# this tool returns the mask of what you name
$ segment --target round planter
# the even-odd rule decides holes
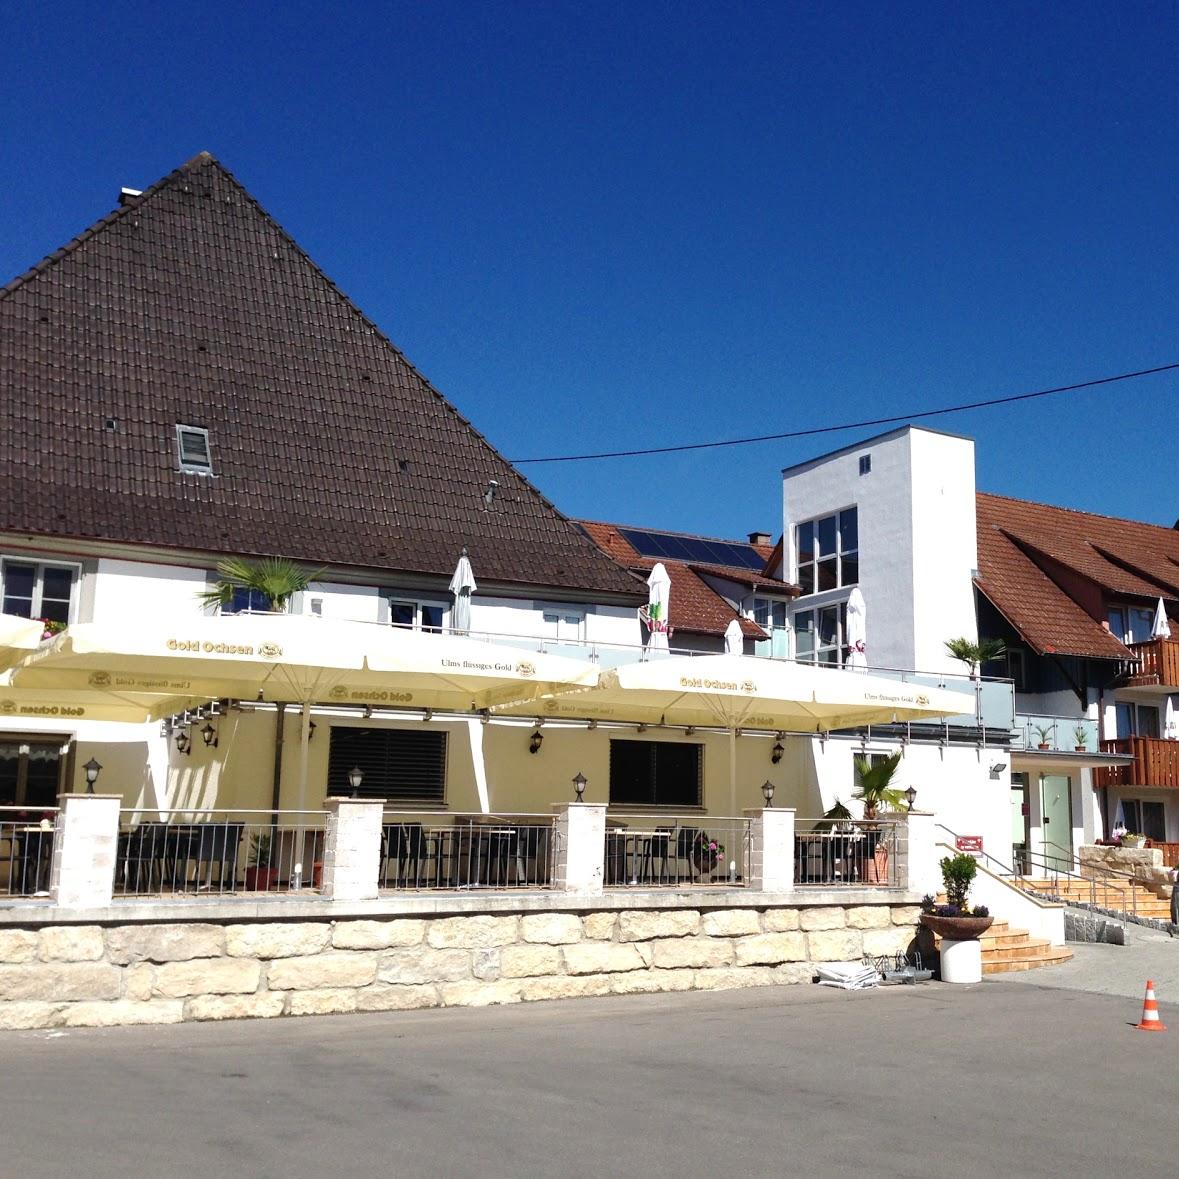
[[[976,940],[993,924],[993,917],[949,917],[923,913],[920,917],[920,923],[942,938],[958,941]]]

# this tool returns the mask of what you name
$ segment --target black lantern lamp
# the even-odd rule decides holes
[[[208,720],[200,731],[203,740],[206,747],[213,748],[217,748],[218,744],[218,732]]]
[[[529,750],[530,754],[534,754],[538,753],[544,740],[544,737],[538,726],[532,733],[529,740]]]
[[[775,790],[774,784],[768,780],[763,783],[762,792],[767,808],[772,807],[772,801]]]
[[[93,756],[89,760],[83,767],[85,774],[88,794],[93,794],[95,784],[103,767]]]
[[[191,740],[187,730],[183,728],[178,730],[176,737],[176,743],[178,752],[182,754],[191,754]]]
[[[912,812],[914,808],[917,791],[912,785],[905,790],[904,795],[906,799],[908,812]]]
[[[772,764],[776,765],[780,763],[784,754],[784,748],[780,740],[773,745],[771,752],[771,760]]]
[[[353,767],[348,774],[348,779],[352,792],[351,797],[356,799],[363,779],[363,771],[358,767]]]
[[[584,792],[587,780],[583,773],[579,772],[572,780],[575,790],[576,801],[579,803],[583,801]]]

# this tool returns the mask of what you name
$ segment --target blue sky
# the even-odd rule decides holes
[[[202,148],[216,154],[468,418],[511,458],[678,443],[812,427],[969,401],[1179,361],[1179,18],[1174,4],[813,5],[396,3],[17,3],[5,5],[0,71],[0,282],[22,270],[110,209],[119,186],[144,187]],[[980,489],[1171,524],[1179,514],[1175,461],[1178,373],[1027,404],[936,419],[930,424],[977,438]],[[855,440],[857,432],[685,455],[523,468],[568,514],[731,535],[780,527],[780,468]]]

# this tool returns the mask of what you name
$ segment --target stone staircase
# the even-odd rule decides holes
[[[1072,951],[1064,946],[1053,946],[1045,939],[1033,937],[1027,930],[1013,929],[1006,922],[997,919],[980,939],[983,975],[990,975],[1029,970],[1063,963],[1073,957]]]
[[[1166,921],[1170,919],[1170,899],[1158,895],[1142,885],[1132,881],[1119,879],[1097,880],[1093,882],[1072,878],[1055,879],[1024,879],[1023,884],[1047,895],[1055,896],[1068,903],[1095,904],[1101,908]]]

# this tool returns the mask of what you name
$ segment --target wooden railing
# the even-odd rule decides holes
[[[1174,867],[1179,866],[1179,843],[1150,840],[1147,840],[1146,847],[1161,850],[1163,854],[1163,867]]]
[[[1128,674],[1127,683],[1131,685],[1152,685],[1179,687],[1179,639],[1153,639],[1145,642],[1129,644],[1135,656],[1138,665]]]
[[[1129,755],[1134,759],[1131,764],[1101,768],[1094,771],[1096,784],[1100,786],[1138,786],[1179,787],[1179,741],[1140,737],[1101,741],[1102,753]]]

